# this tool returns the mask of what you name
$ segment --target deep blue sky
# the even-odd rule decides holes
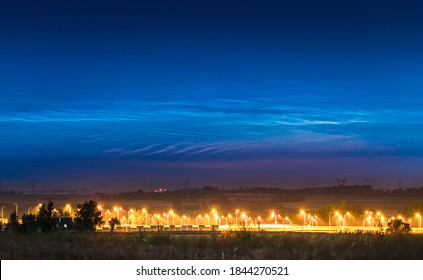
[[[37,178],[40,188],[79,188],[98,189],[106,183],[114,190],[148,188],[150,183],[180,189],[183,178],[190,178],[192,186],[214,185],[220,187],[252,186],[256,185],[294,187],[332,184],[336,178],[346,178],[352,183],[362,183],[364,179],[376,178],[378,187],[397,187],[400,176],[404,186],[423,186],[423,131],[423,4],[419,1],[231,1],[149,1],[154,3],[115,1],[14,1],[0,2],[0,179],[7,188],[29,188],[28,178]]]

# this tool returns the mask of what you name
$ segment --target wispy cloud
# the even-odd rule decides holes
[[[5,137],[0,141],[5,148],[11,145],[10,139],[17,139],[18,144],[29,145],[34,139],[20,137],[23,130],[30,135],[37,135],[37,143],[52,143],[59,146],[80,145],[82,150],[90,148],[95,152],[112,155],[153,157],[162,156],[209,156],[269,153],[289,149],[293,152],[307,150],[311,145],[315,151],[342,150],[354,152],[365,148],[378,150],[382,147],[414,147],[423,140],[423,132],[419,120],[423,118],[423,111],[406,111],[389,109],[361,110],[355,108],[348,110],[332,106],[324,106],[320,107],[285,103],[279,99],[213,99],[206,101],[162,101],[111,103],[95,106],[84,104],[70,104],[66,107],[27,111],[21,110],[5,110],[0,113],[0,126],[8,127],[9,138]],[[409,135],[410,128],[414,129],[415,134]],[[396,133],[384,133],[388,131]]]

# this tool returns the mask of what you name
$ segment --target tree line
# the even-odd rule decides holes
[[[42,233],[51,232],[63,229],[70,229],[82,231],[95,231],[96,227],[100,226],[104,224],[103,218],[101,212],[98,208],[97,202],[92,200],[78,204],[74,212],[74,216],[72,219],[70,214],[59,216],[60,211],[56,209],[53,202],[50,199],[49,201],[40,205],[36,214],[23,214],[21,219],[22,223],[19,223],[19,219],[15,211],[11,213],[7,224],[5,230],[9,232],[15,232],[28,233],[35,232]]]

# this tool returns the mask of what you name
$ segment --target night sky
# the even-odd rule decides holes
[[[106,183],[111,191],[149,189],[151,184],[175,189],[183,188],[183,178],[190,178],[190,187],[212,186],[229,188],[242,186],[302,187],[334,184],[336,178],[348,179],[348,183],[362,183],[375,178],[376,186],[389,188],[423,186],[423,5],[421,1],[255,1],[138,1],[14,1],[0,2],[0,179],[6,189],[29,189],[29,178],[37,178],[37,188],[102,189]]]

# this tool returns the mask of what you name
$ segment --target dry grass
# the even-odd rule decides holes
[[[423,235],[416,235],[336,234],[280,233],[269,234],[244,232],[224,235],[211,234],[205,235],[159,234],[92,233],[59,232],[48,235],[10,235],[6,233],[0,233],[0,259],[7,259],[423,259]]]

